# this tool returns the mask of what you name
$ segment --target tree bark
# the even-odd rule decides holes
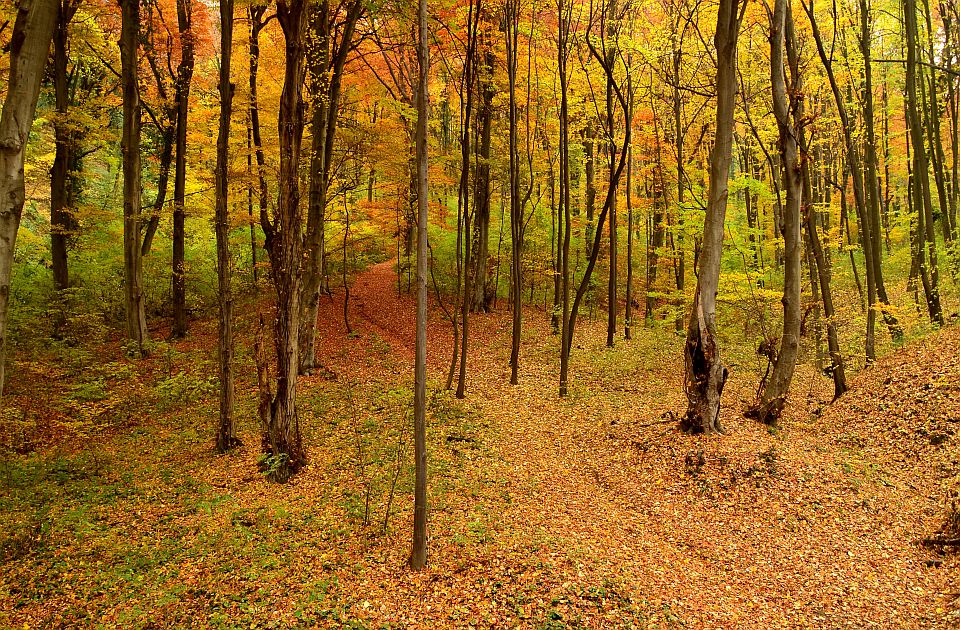
[[[0,395],[4,385],[10,281],[17,234],[25,200],[24,156],[36,107],[57,15],[56,0],[22,0],[18,3],[15,21],[9,47],[9,73],[0,121]]]
[[[325,272],[325,212],[330,181],[332,157],[339,117],[342,78],[348,52],[352,49],[355,26],[363,12],[364,4],[358,0],[350,3],[339,34],[330,32],[329,2],[324,0],[316,8],[313,15],[314,37],[310,71],[313,83],[312,142],[304,267],[300,301],[302,308],[299,333],[300,353],[300,373],[308,373],[315,368],[315,338],[321,287]]]
[[[784,34],[787,18],[787,0],[775,0],[770,29],[771,58],[770,65],[774,116],[778,126],[783,186],[786,199],[783,210],[784,256],[783,331],[772,373],[764,388],[754,412],[756,418],[766,424],[775,424],[782,413],[795,369],[799,346],[800,328],[801,261],[801,227],[800,216],[802,164],[797,139],[798,130],[794,125],[793,113],[802,89],[799,75],[793,74],[790,87],[786,86],[784,55]]]
[[[932,202],[929,179],[929,166],[924,145],[920,100],[921,96],[918,83],[922,84],[922,73],[919,78],[917,54],[918,43],[917,8],[915,0],[904,0],[904,30],[906,45],[906,93],[908,126],[913,152],[913,170],[914,178],[913,195],[914,205],[920,218],[918,233],[921,240],[920,263],[920,275],[924,288],[930,320],[940,325],[944,323],[939,292],[939,273],[937,261],[936,238],[933,222]]]
[[[304,125],[304,105],[302,92],[305,76],[305,55],[308,6],[306,0],[278,0],[277,17],[284,36],[286,61],[278,121],[280,162],[279,167],[279,196],[273,223],[264,226],[268,232],[266,240],[271,261],[271,269],[276,295],[276,316],[274,328],[276,363],[276,390],[272,397],[268,424],[265,428],[263,444],[270,479],[283,483],[306,463],[306,454],[302,441],[296,403],[296,390],[299,362],[298,332],[302,242],[302,215],[298,174]]]
[[[428,518],[427,483],[426,420],[425,416],[426,402],[427,296],[427,232],[428,210],[428,163],[427,144],[429,55],[427,21],[427,0],[419,0],[418,11],[418,47],[419,75],[417,95],[416,151],[418,192],[417,241],[417,295],[414,404],[415,490],[413,541],[409,563],[412,570],[421,570],[427,564],[427,522]]]
[[[189,107],[189,97],[194,67],[194,39],[192,23],[192,0],[177,0],[178,25],[181,39],[181,59],[178,67],[176,93],[176,151],[174,187],[173,239],[172,274],[173,318],[172,336],[176,338],[185,336],[187,332],[185,269],[185,211],[187,146],[187,130]],[[232,34],[232,12],[230,30]],[[220,150],[218,140],[218,160]],[[232,0],[223,0],[231,3],[232,10]],[[229,84],[229,76],[225,79]]]
[[[703,242],[699,258],[699,273],[693,308],[688,325],[685,347],[685,387],[689,408],[681,421],[681,429],[695,433],[723,432],[719,422],[720,400],[729,371],[721,362],[716,326],[716,301],[719,279],[728,191],[728,177],[732,154],[735,100],[737,91],[737,43],[742,15],[739,0],[720,0],[714,43],[717,61],[716,89],[717,103],[715,141],[710,160],[708,200],[703,235]]]
[[[220,0],[221,54],[219,76],[220,109],[215,176],[215,231],[217,258],[219,322],[218,333],[218,361],[220,389],[219,425],[216,440],[216,451],[223,453],[240,444],[234,423],[233,326],[233,306],[231,280],[232,271],[229,244],[229,234],[230,230],[228,204],[229,137],[234,87],[230,80],[234,13],[234,0]],[[179,0],[177,5],[186,4],[186,10],[177,14],[190,16],[189,0]],[[185,124],[186,113],[183,107],[188,91],[186,87],[180,106]],[[180,175],[179,159],[180,154],[178,145],[178,180]],[[185,25],[189,28],[189,16]],[[184,22],[180,21],[183,33]]]
[[[55,288],[60,292],[70,287],[68,264],[68,246],[76,226],[74,214],[79,184],[77,171],[80,165],[78,132],[72,128],[67,118],[71,104],[67,46],[69,25],[78,7],[78,2],[68,0],[57,3],[57,22],[53,37],[53,77],[56,117],[54,122],[55,144],[55,158],[50,172],[51,194],[51,263]]]
[[[138,81],[138,45],[140,29],[140,13],[139,0],[120,0],[122,24],[120,41],[121,63],[121,82],[123,102],[122,156],[124,229],[123,234],[124,258],[124,287],[127,337],[135,345],[137,354],[146,355],[149,338],[146,321],[140,236],[141,230],[141,166],[140,147],[141,125],[140,117],[141,109]]]

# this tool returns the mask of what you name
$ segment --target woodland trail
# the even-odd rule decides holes
[[[956,586],[955,569],[927,567],[930,554],[916,543],[938,527],[943,495],[938,485],[957,465],[955,447],[935,447],[908,427],[922,417],[927,424],[960,419],[959,397],[937,389],[960,378],[955,328],[906,349],[858,377],[854,390],[830,409],[823,380],[804,370],[782,430],[777,436],[739,416],[740,400],[749,399],[753,385],[733,379],[727,389],[723,422],[730,435],[704,438],[679,435],[673,423],[655,424],[666,411],[680,411],[680,340],[639,330],[635,341],[618,341],[617,349],[604,350],[601,329],[587,322],[579,332],[573,370],[574,388],[569,401],[556,398],[556,339],[549,334],[542,311],[526,311],[520,386],[507,385],[508,322],[505,314],[472,316],[468,401],[497,426],[496,458],[510,495],[504,513],[491,515],[491,524],[505,540],[543,542],[533,555],[545,568],[515,579],[538,581],[541,591],[562,602],[570,584],[593,582],[598,612],[597,623],[616,625],[629,620],[703,627],[934,627]],[[360,276],[355,284],[356,315],[379,332],[396,353],[412,360],[413,304],[409,296],[398,296],[392,264],[383,262]],[[905,398],[915,389],[935,396],[931,407],[902,409],[896,401],[875,410],[878,377],[903,378]],[[431,371],[439,383],[449,360],[450,330],[433,305],[429,334]],[[489,571],[489,557],[461,570]]]

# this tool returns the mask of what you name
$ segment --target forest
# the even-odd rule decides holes
[[[947,628],[960,626],[960,327],[960,2],[938,0],[3,0],[0,8],[0,368],[0,623],[3,627],[422,628]]]

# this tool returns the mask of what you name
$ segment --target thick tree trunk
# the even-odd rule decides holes
[[[185,207],[186,185],[187,139],[189,104],[189,97],[194,67],[194,37],[192,27],[192,0],[177,0],[178,24],[181,42],[181,58],[178,68],[176,92],[176,153],[174,185],[173,240],[172,275],[173,311],[172,335],[179,338],[187,334],[187,327],[185,272]]]
[[[79,152],[79,134],[66,119],[71,105],[68,71],[68,28],[78,6],[77,2],[66,1],[58,3],[57,23],[53,37],[53,77],[56,117],[54,125],[55,141],[55,155],[50,174],[51,192],[51,263],[55,288],[60,292],[70,286],[68,266],[68,247],[72,233],[77,229],[74,214],[79,184],[77,171],[80,165]]]
[[[686,431],[711,433],[722,431],[719,421],[720,400],[729,370],[721,363],[716,328],[716,301],[719,279],[728,191],[728,181],[732,152],[735,101],[737,90],[737,43],[741,18],[739,0],[720,0],[716,32],[714,40],[717,58],[717,72],[716,83],[717,107],[715,141],[710,160],[708,200],[699,263],[698,283],[688,327],[685,348],[685,388],[689,407],[680,425]]]
[[[425,416],[426,402],[427,297],[427,232],[428,210],[428,160],[427,147],[429,52],[427,22],[427,0],[419,0],[418,11],[418,47],[419,75],[417,95],[416,153],[418,190],[417,243],[417,295],[414,410],[415,490],[413,541],[409,564],[414,571],[424,568],[427,562],[427,525],[428,519],[427,484],[426,420]]]
[[[486,69],[482,75],[481,100],[478,113],[479,137],[479,150],[474,187],[474,220],[471,253],[471,312],[489,312],[497,292],[489,288],[489,231],[492,195],[491,190],[490,160],[493,101],[495,90],[493,72],[495,57],[487,41],[484,63]]]
[[[122,152],[124,229],[123,234],[124,258],[124,287],[127,337],[136,347],[136,351],[141,355],[146,354],[149,337],[146,323],[145,302],[142,274],[141,241],[141,166],[140,147],[141,125],[140,117],[141,109],[138,82],[138,46],[140,27],[140,15],[139,0],[120,0],[122,24],[120,41],[121,61],[121,79],[123,106]]]
[[[53,0],[21,0],[18,6],[9,49],[9,73],[0,121],[0,395],[4,385],[10,281],[17,234],[25,200],[24,157],[57,16],[57,3]]]
[[[305,57],[308,4],[303,0],[280,0],[277,5],[277,17],[284,35],[286,64],[278,120],[280,158],[278,203],[273,224],[266,226],[269,231],[267,241],[276,296],[275,344],[276,364],[276,390],[271,401],[269,419],[263,439],[263,446],[267,456],[265,462],[271,479],[283,483],[306,463],[306,454],[302,441],[296,403],[296,389],[299,364],[298,339],[302,216],[298,173],[304,124],[304,106],[302,91],[305,75]]]

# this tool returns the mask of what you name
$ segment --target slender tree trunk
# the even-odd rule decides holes
[[[595,140],[596,130],[593,122],[588,122],[583,133],[583,150],[585,158],[585,204],[586,222],[584,238],[586,250],[586,257],[590,258],[592,254],[592,246],[594,238],[594,228],[596,197],[595,172],[595,155],[596,145]]]
[[[358,0],[351,2],[347,8],[339,39],[333,42],[330,31],[329,4],[327,0],[323,0],[313,12],[314,38],[310,72],[313,83],[312,143],[303,282],[300,299],[301,309],[299,338],[300,348],[300,373],[309,373],[315,366],[315,349],[316,329],[321,288],[325,273],[325,212],[331,173],[331,166],[340,110],[341,84],[348,51],[351,47],[356,23],[362,14],[364,4]]]
[[[230,80],[234,13],[234,0],[220,0],[221,55],[219,77],[220,110],[215,177],[215,231],[217,258],[219,319],[218,343],[220,392],[219,426],[216,439],[216,450],[222,453],[240,444],[234,423],[233,338],[233,306],[231,280],[231,262],[229,244],[228,180],[230,123],[232,112],[232,102],[234,87]],[[190,16],[189,0],[179,0],[178,5],[184,4],[188,7],[184,14]],[[181,110],[186,99],[187,88],[182,95]],[[178,148],[178,180],[180,175],[180,153]],[[183,116],[183,128],[187,127],[185,110]]]
[[[920,274],[924,287],[930,320],[940,325],[944,324],[939,292],[939,272],[937,262],[936,239],[934,228],[927,156],[924,146],[921,118],[920,89],[917,84],[923,81],[922,74],[918,72],[917,50],[918,46],[917,6],[915,0],[904,0],[903,5],[906,48],[906,87],[908,125],[913,153],[913,171],[914,175],[913,198],[920,220],[918,224],[918,233],[922,241],[920,261]]]
[[[618,238],[616,190],[619,182],[615,175],[617,153],[614,136],[615,118],[614,111],[614,88],[612,76],[608,72],[605,86],[607,123],[607,129],[609,134],[608,177],[608,186],[613,187],[613,200],[609,214],[609,235],[608,310],[607,334],[606,347],[613,347],[617,326],[618,288]],[[607,28],[607,35],[610,41],[606,51],[608,65],[612,67],[615,62],[617,51],[616,29],[618,20],[616,0],[607,0],[608,5]],[[631,124],[625,115],[625,125]]]
[[[699,275],[693,307],[688,326],[685,348],[685,387],[689,408],[680,424],[683,429],[692,432],[723,432],[719,423],[720,400],[729,370],[721,363],[716,326],[716,299],[718,287],[728,192],[728,176],[731,162],[735,103],[737,88],[737,43],[742,15],[739,0],[720,0],[716,32],[714,40],[717,62],[716,90],[717,106],[715,141],[710,160],[708,201],[704,227],[703,242],[699,258]]]
[[[24,157],[57,16],[56,0],[33,0],[18,3],[13,31],[9,46],[9,73],[0,121],[0,395],[4,385],[10,281],[17,234],[25,200]]]
[[[559,388],[559,396],[566,396],[568,392],[568,379],[571,331],[570,310],[570,286],[571,282],[569,262],[570,250],[570,233],[572,220],[570,202],[569,135],[568,72],[567,68],[571,25],[572,0],[558,0],[558,29],[557,48],[558,76],[560,87],[560,128],[558,152],[559,188],[558,198],[562,217],[562,244],[560,248],[561,294],[561,338]]]
[[[120,41],[121,63],[121,80],[123,103],[123,125],[121,145],[122,150],[124,238],[124,287],[127,336],[141,356],[146,354],[149,335],[147,328],[142,273],[141,242],[141,168],[140,147],[141,125],[140,117],[141,109],[138,82],[138,45],[140,29],[140,13],[139,0],[120,0],[121,12],[121,34]]]
[[[871,234],[872,221],[867,206],[866,195],[858,149],[854,141],[852,133],[853,129],[846,108],[846,102],[834,75],[832,61],[824,46],[815,17],[813,0],[808,3],[802,4],[810,22],[813,36],[832,91],[840,120],[846,155],[846,165],[852,178],[854,196],[864,252],[868,305],[865,344],[865,352],[868,362],[875,361],[875,338],[876,306],[878,293],[876,271],[878,267],[874,262],[874,241]]]
[[[759,400],[755,412],[757,419],[766,424],[775,424],[782,413],[795,369],[799,347],[800,327],[801,267],[801,232],[800,209],[802,190],[801,172],[802,164],[797,139],[797,130],[793,124],[792,114],[802,89],[800,78],[794,73],[789,89],[785,82],[784,37],[787,15],[787,0],[775,0],[770,29],[771,59],[771,81],[773,96],[773,109],[779,133],[783,186],[787,197],[783,212],[784,250],[783,333],[773,369]]]
[[[902,340],[903,333],[897,320],[889,308],[890,304],[883,279],[882,260],[881,221],[880,205],[882,200],[878,172],[877,143],[874,122],[874,104],[872,74],[871,30],[869,9],[866,0],[859,0],[861,16],[861,52],[864,58],[864,113],[866,137],[864,145],[865,159],[865,184],[866,202],[865,209],[868,215],[871,256],[878,300],[882,306],[881,314],[894,340]]]
[[[258,198],[259,206],[259,218],[266,238],[269,234],[268,195],[268,188],[266,180],[265,157],[262,140],[259,113],[258,82],[260,49],[259,44],[259,33],[264,28],[263,17],[266,8],[262,6],[249,6],[248,11],[248,17],[250,22],[249,41],[248,79],[249,83],[249,109],[251,134],[257,165]],[[269,250],[269,244],[265,242],[265,248]]]
[[[419,74],[417,96],[416,150],[418,183],[417,294],[414,416],[415,432],[415,496],[413,541],[409,564],[413,570],[423,569],[427,562],[427,524],[428,520],[427,481],[426,420],[425,416],[426,402],[427,296],[426,280],[427,268],[428,174],[427,138],[429,55],[427,20],[427,0],[419,0],[418,47]]]
[[[522,279],[521,257],[522,253],[523,204],[520,197],[519,164],[517,133],[517,111],[516,90],[519,0],[507,0],[505,11],[506,39],[506,58],[508,75],[509,127],[509,165],[511,243],[511,272],[513,292],[512,311],[511,355],[510,360],[511,373],[510,384],[518,385],[518,375],[521,329]]]
[[[570,349],[572,345],[579,308],[588,291],[600,250],[600,243],[606,219],[616,201],[616,191],[626,166],[627,158],[627,149],[631,142],[631,125],[627,124],[624,130],[622,145],[617,144],[613,126],[608,130],[610,137],[610,151],[613,156],[611,173],[604,201],[599,213],[590,256],[583,276],[577,288],[569,313],[569,320],[567,324],[567,339],[561,350],[561,396],[566,395],[567,377]],[[592,56],[602,67],[606,80],[612,84],[620,114],[627,120],[628,105],[626,97],[615,79],[615,66],[616,58],[606,56],[598,49],[588,33],[586,41]],[[608,31],[603,31],[601,37],[608,39],[600,44],[602,50],[607,50],[617,38]],[[615,120],[611,104],[611,110],[607,112],[607,120],[611,121]]]
[[[634,219],[632,201],[633,192],[632,185],[632,175],[633,163],[632,144],[627,149],[626,194],[627,224],[627,270],[625,294],[624,337],[628,340],[632,338],[631,328],[632,324],[633,278],[633,243]],[[631,72],[632,68],[632,56],[628,55],[627,68],[627,91],[628,105],[627,125],[633,125],[633,118],[634,96]]]
[[[178,23],[181,40],[181,58],[178,68],[176,92],[176,153],[174,187],[172,280],[173,306],[173,319],[172,336],[183,337],[187,332],[186,293],[185,278],[185,209],[188,117],[190,104],[189,99],[194,67],[194,38],[192,26],[192,0],[177,0]],[[230,29],[232,34],[232,12]],[[229,76],[224,80],[229,84]],[[224,98],[222,90],[220,98]]]

